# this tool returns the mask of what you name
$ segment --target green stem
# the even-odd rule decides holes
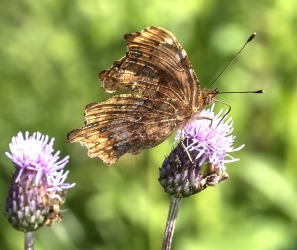
[[[168,216],[165,230],[164,235],[162,246],[162,250],[170,250],[171,248],[172,240],[174,232],[176,220],[178,213],[181,201],[181,198],[179,198],[171,197],[171,201]]]
[[[34,250],[34,232],[28,232],[24,233],[24,241],[25,239],[24,245],[25,243],[24,249],[27,250]]]

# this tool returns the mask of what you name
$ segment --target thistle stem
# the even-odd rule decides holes
[[[34,250],[34,232],[30,231],[32,232],[28,232],[24,233],[24,238],[25,242],[24,242],[25,244],[24,249],[27,250]]]
[[[178,213],[181,201],[181,198],[176,198],[172,196],[171,199],[170,207],[169,209],[168,216],[166,224],[162,246],[162,250],[170,250],[171,248],[172,240],[174,232],[176,220]]]

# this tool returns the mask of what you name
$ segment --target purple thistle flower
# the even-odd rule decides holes
[[[224,163],[234,162],[240,160],[234,158],[228,153],[238,151],[244,147],[244,145],[237,148],[233,148],[232,145],[236,136],[230,135],[233,131],[233,122],[231,117],[226,122],[227,115],[221,122],[221,115],[223,111],[222,108],[219,113],[215,117],[213,111],[215,104],[210,109],[204,110],[201,112],[199,116],[212,118],[212,120],[202,119],[198,119],[191,122],[187,124],[184,128],[184,136],[186,139],[187,151],[195,151],[199,152],[195,159],[200,158],[199,165],[202,165],[206,160],[214,164],[219,166],[221,170],[226,170]],[[181,130],[179,130],[176,139],[179,139],[181,136]],[[231,159],[229,160],[225,160],[225,156]]]
[[[26,232],[35,231],[45,223],[49,226],[53,224],[55,220],[61,221],[62,217],[59,210],[65,200],[67,189],[72,188],[75,184],[64,183],[69,171],[63,173],[63,169],[69,161],[68,155],[59,161],[59,150],[53,155],[54,149],[53,148],[54,138],[49,142],[49,137],[45,136],[38,132],[30,136],[26,131],[25,139],[20,131],[16,136],[12,138],[12,142],[9,144],[10,152],[6,152],[7,157],[12,161],[15,167],[15,173],[13,174],[11,184],[6,202],[5,215],[13,227],[20,231]]]
[[[175,197],[187,197],[203,190],[208,186],[215,186],[229,177],[226,171],[225,163],[235,162],[239,160],[232,157],[229,153],[242,149],[244,145],[237,148],[232,147],[235,137],[231,134],[233,131],[233,123],[231,118],[226,121],[227,116],[223,117],[223,121],[221,115],[223,111],[222,109],[216,116],[213,111],[214,105],[210,109],[204,110],[199,114],[198,119],[187,123],[183,130],[178,131],[176,141],[184,136],[185,139],[176,146],[176,147],[164,161],[160,171],[159,183],[163,186],[165,192]]]

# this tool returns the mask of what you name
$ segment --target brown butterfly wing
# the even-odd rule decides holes
[[[102,103],[95,103],[87,105],[85,112],[86,123],[81,129],[74,130],[68,133],[67,138],[68,142],[75,142],[79,141],[83,146],[87,146],[89,156],[94,157],[99,156],[106,164],[110,165],[116,162],[123,154],[128,153],[137,154],[144,149],[153,147],[161,143],[169,136],[179,123],[176,119],[175,110],[172,105],[166,102],[151,100],[144,96],[129,94],[121,94],[113,97]]]
[[[102,71],[99,75],[102,83],[102,88],[107,92],[111,92],[127,90],[132,91],[139,92],[143,95],[151,99],[158,100],[167,100],[175,106],[184,109],[194,109],[196,112],[196,107],[199,107],[199,100],[200,88],[198,79],[196,75],[185,51],[174,36],[168,31],[162,28],[151,26],[140,32],[124,35],[128,49],[125,57],[115,62],[110,69]]]

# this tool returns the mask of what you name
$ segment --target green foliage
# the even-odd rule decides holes
[[[86,148],[77,144],[66,144],[66,134],[71,130],[82,126],[84,121],[83,113],[85,105],[106,100],[110,96],[102,91],[98,74],[124,55],[126,46],[122,35],[140,30],[151,25],[164,27],[174,34],[187,52],[203,87],[207,87],[240,48],[252,32],[257,32],[257,36],[215,84],[222,91],[239,91],[263,89],[267,92],[262,95],[218,95],[219,99],[231,104],[236,138],[235,148],[243,143],[247,146],[239,153],[233,153],[242,160],[226,166],[231,179],[215,188],[211,188],[182,202],[173,240],[173,249],[199,250],[222,249],[297,249],[297,221],[297,118],[296,111],[297,105],[296,0],[184,1],[180,0],[120,1],[115,0],[17,1],[2,0],[0,12],[0,65],[1,83],[0,100],[1,104],[0,183],[1,196],[0,207],[5,207],[5,200],[13,167],[4,154],[12,137],[20,131],[38,131],[56,138],[55,149],[61,150],[61,156],[70,155],[70,162],[66,169],[70,169],[69,180],[78,184],[69,193],[64,208],[64,220],[50,228],[44,227],[36,232],[36,249],[86,249],[90,250],[139,249],[160,249],[170,199],[163,191],[158,182],[158,168],[172,147],[172,138],[154,149],[146,150],[137,156],[127,155],[121,158],[117,164],[111,167],[105,166],[100,159],[88,159]],[[2,216],[0,249],[23,249],[23,234],[14,230]]]

